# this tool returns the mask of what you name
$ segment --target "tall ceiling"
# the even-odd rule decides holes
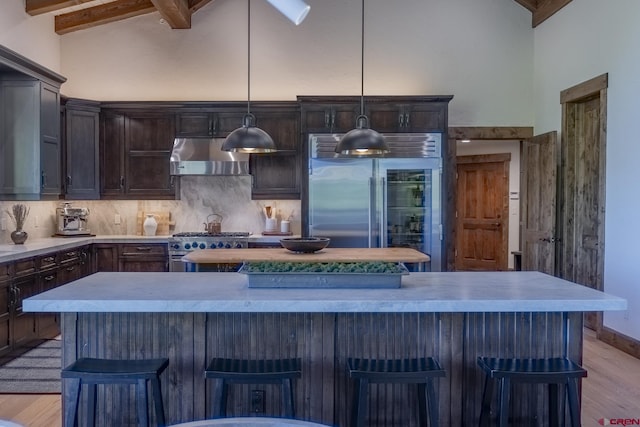
[[[191,15],[214,0],[25,0],[25,9],[28,14],[33,16],[46,13],[51,13],[55,15],[55,33],[64,34],[158,11],[166,22],[174,29],[186,29],[191,28]],[[532,27],[535,27],[559,10],[572,0],[513,0],[532,12]]]

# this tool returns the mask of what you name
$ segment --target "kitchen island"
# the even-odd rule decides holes
[[[517,357],[548,357],[567,356],[580,364],[582,360],[582,311],[625,310],[625,300],[537,272],[508,272],[482,273],[462,272],[454,273],[413,273],[403,278],[401,289],[249,289],[242,273],[99,273],[25,300],[25,311],[62,312],[63,366],[80,357],[142,358],[168,357],[171,363],[161,379],[168,424],[208,418],[211,384],[205,383],[203,370],[211,357],[248,358],[302,358],[302,377],[294,386],[297,418],[346,427],[353,388],[344,370],[347,357],[394,358],[436,356],[448,375],[436,383],[442,425],[477,425],[483,376],[476,366],[476,356]],[[370,420],[377,425],[418,425],[415,389],[396,385],[372,387]],[[135,425],[135,407],[131,396],[115,386],[99,393],[99,419],[107,425]],[[530,425],[547,413],[547,399],[541,388],[517,385],[512,403],[515,425]],[[230,387],[230,414],[250,412],[250,390],[266,390],[266,408],[269,413],[279,413],[278,392],[270,385]]]

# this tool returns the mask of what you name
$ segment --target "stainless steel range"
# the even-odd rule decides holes
[[[224,232],[220,233],[194,232],[184,232],[174,234],[169,240],[169,272],[181,272],[185,271],[185,266],[181,259],[184,255],[194,250],[201,249],[219,249],[221,250],[235,248],[248,248],[248,238],[251,233],[245,232]],[[239,266],[226,264],[218,266],[215,271],[236,271]]]

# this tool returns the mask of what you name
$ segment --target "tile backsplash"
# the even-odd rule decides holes
[[[169,211],[175,224],[171,232],[192,231],[204,231],[204,223],[208,215],[216,213],[223,217],[222,231],[248,231],[258,235],[264,230],[265,220],[264,206],[270,205],[274,208],[279,221],[291,216],[291,231],[295,234],[301,233],[301,204],[299,200],[251,200],[251,176],[185,176],[180,178],[181,200],[118,200],[82,201],[65,200],[77,207],[87,207],[90,211],[88,226],[92,234],[101,235],[135,235],[139,233],[137,229],[137,211]],[[56,207],[65,201],[0,201],[0,218],[5,229],[0,231],[0,243],[11,243],[10,234],[15,228],[13,221],[7,214],[13,204],[22,203],[28,206],[30,210],[24,229],[31,239],[49,237],[55,232],[56,226],[55,217]],[[115,224],[116,215],[120,215],[120,225]]]

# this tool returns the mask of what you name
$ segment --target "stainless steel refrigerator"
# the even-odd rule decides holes
[[[408,266],[410,270],[442,271],[441,179],[442,173],[441,135],[433,133],[387,134],[385,138],[390,147],[390,152],[382,158],[348,158],[339,156],[333,151],[342,134],[314,134],[309,137],[308,228],[310,236],[331,238],[330,247],[411,247],[429,255],[432,261],[426,266]]]

